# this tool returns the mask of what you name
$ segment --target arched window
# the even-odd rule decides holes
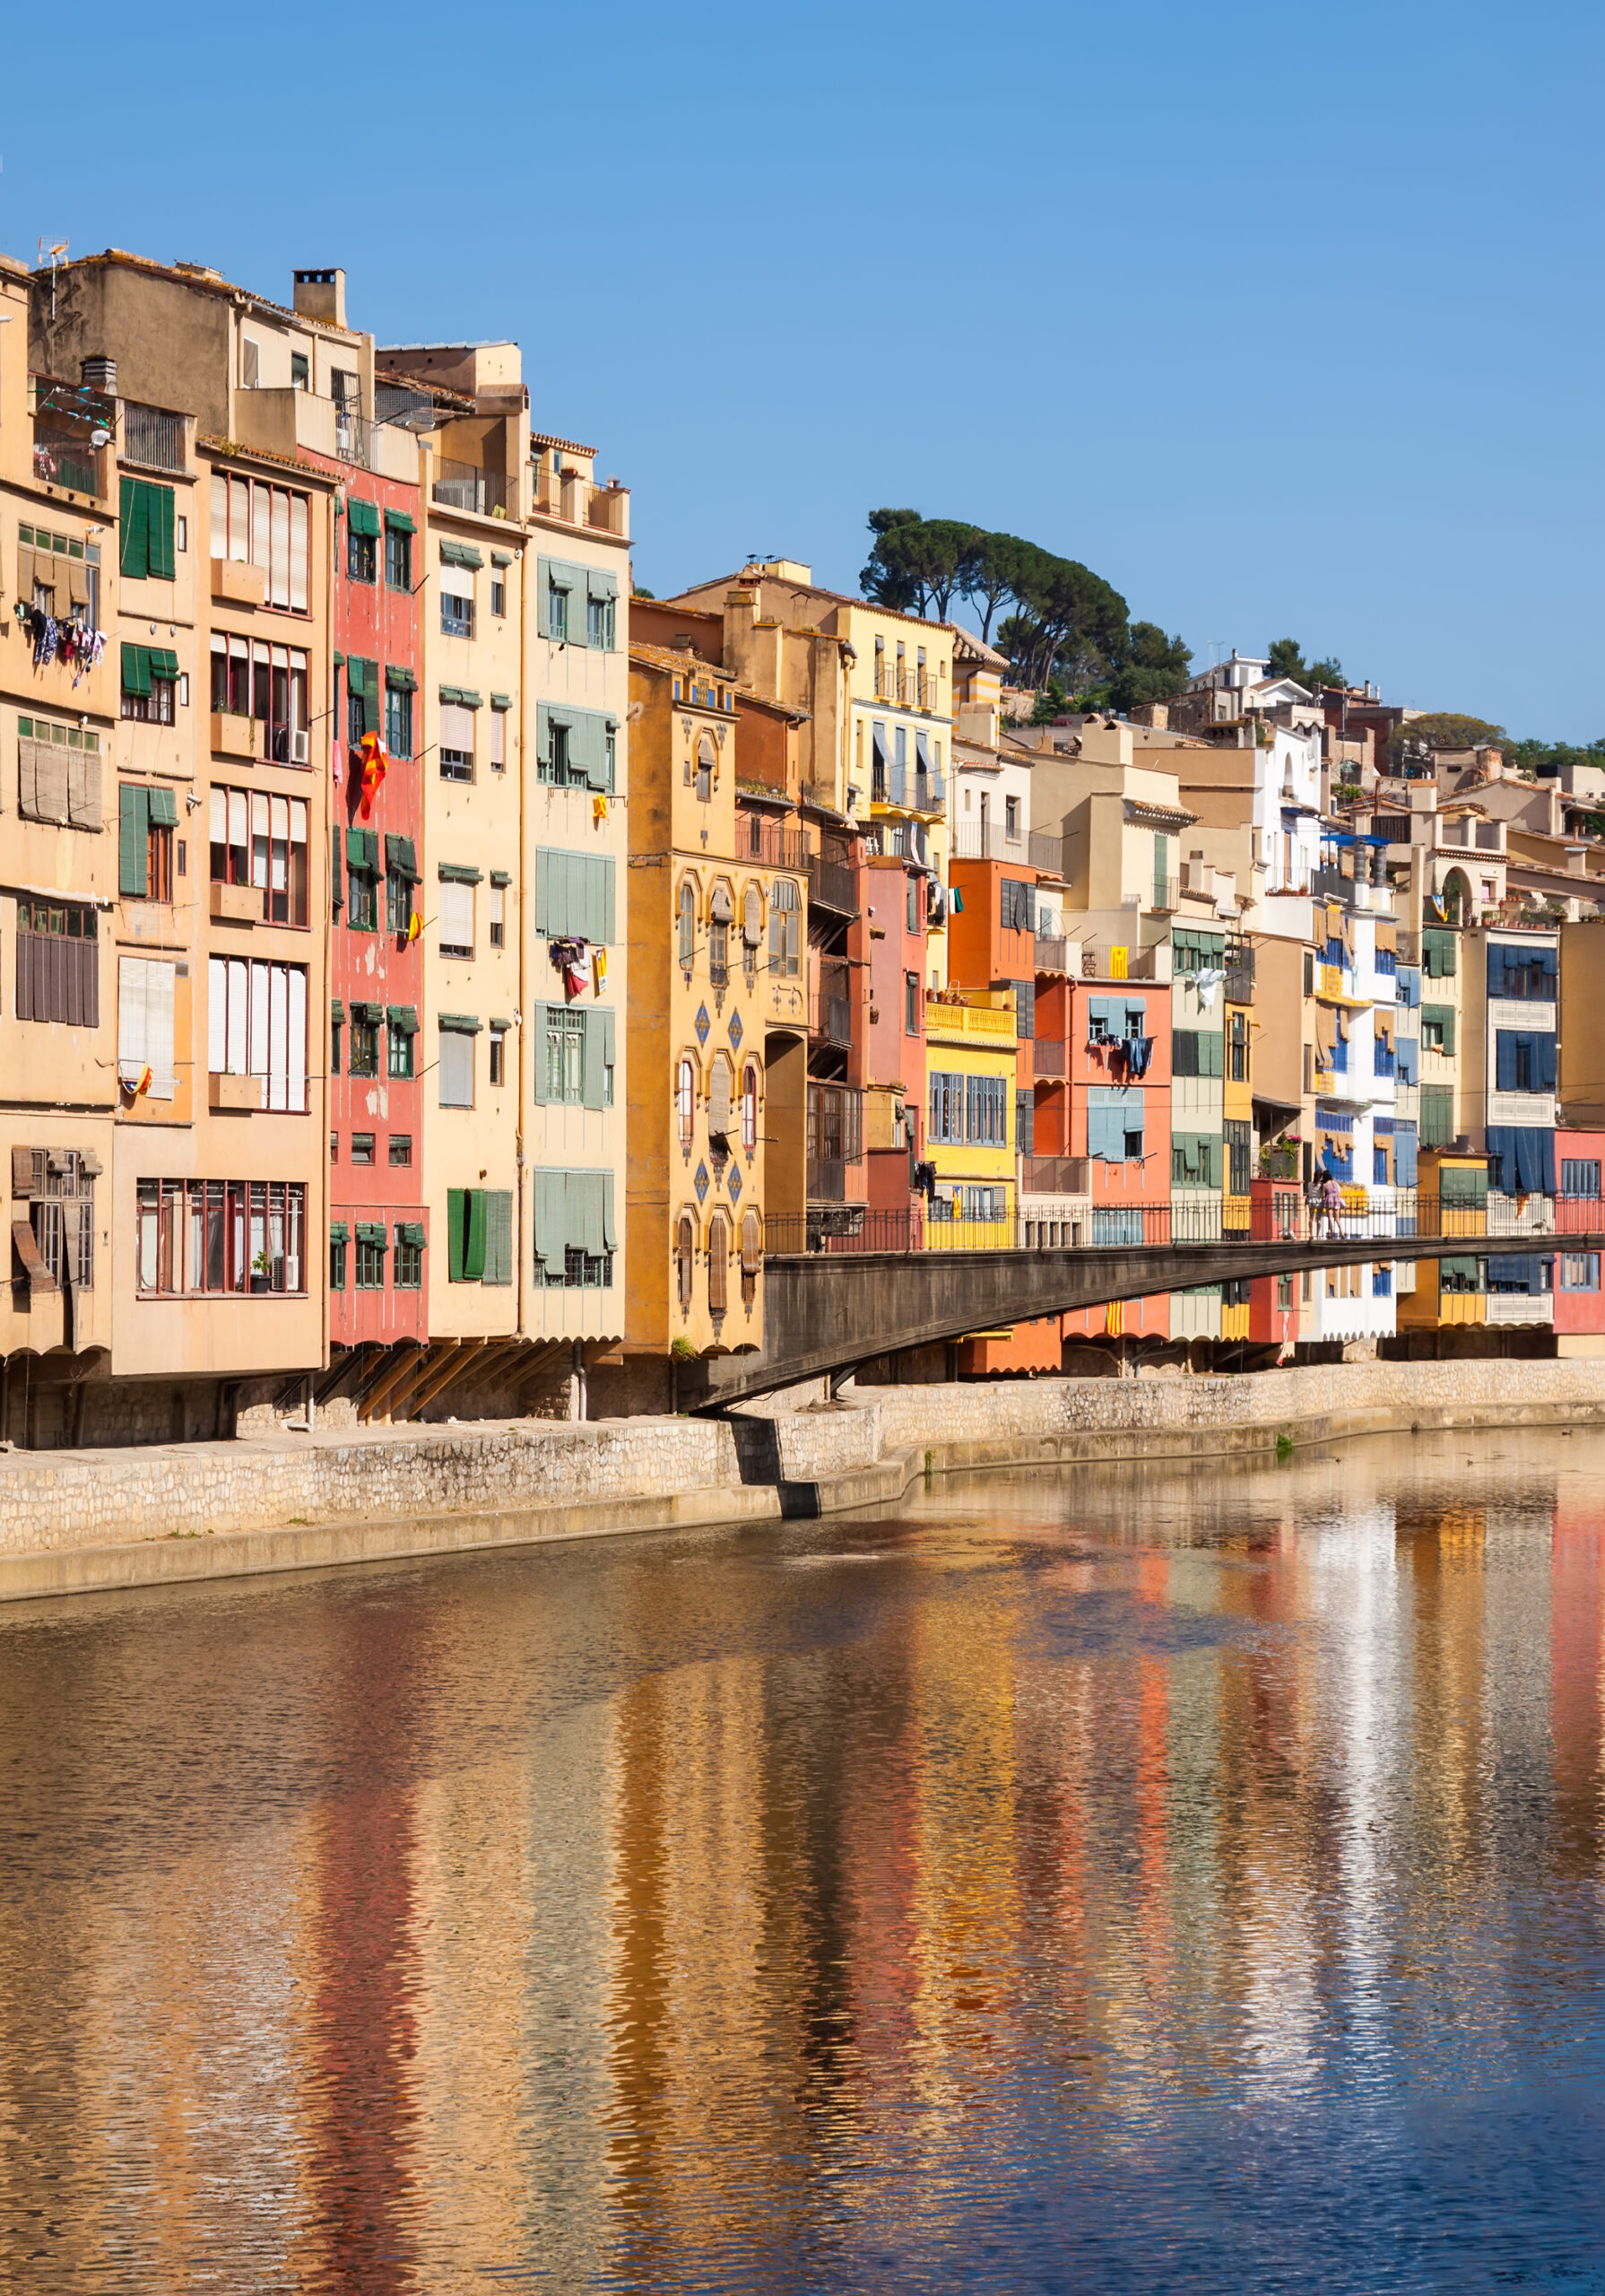
[[[763,938],[763,898],[760,887],[753,883],[745,888],[742,904],[742,967],[750,981],[755,978],[759,951]]]
[[[679,905],[679,957],[681,965],[689,971],[694,961],[696,941],[696,893],[692,883],[689,879],[681,885]]]
[[[750,1310],[755,1302],[762,1251],[762,1225],[759,1213],[755,1207],[750,1207],[743,1215],[742,1229],[742,1293],[743,1305]]]
[[[695,1245],[695,1233],[692,1221],[689,1213],[682,1213],[678,1223],[676,1250],[676,1273],[678,1301],[682,1312],[688,1311],[691,1304]]]
[[[741,1115],[742,1141],[744,1149],[750,1155],[754,1152],[757,1143],[758,1100],[758,1073],[755,1065],[750,1062],[743,1071]]]
[[[703,802],[710,802],[716,762],[716,753],[712,739],[705,734],[698,737],[696,765],[696,796]]]
[[[732,1065],[727,1056],[722,1050],[715,1055],[710,1070],[708,1105],[708,1124],[710,1135],[722,1144],[726,1143],[732,1122]]]
[[[682,1146],[689,1149],[693,1141],[696,1081],[694,1064],[689,1055],[682,1055],[678,1065],[676,1093],[676,1105],[680,1141]]]
[[[716,988],[727,985],[729,977],[729,935],[734,914],[733,895],[727,880],[720,879],[714,886],[710,902],[708,940],[710,981]]]
[[[729,1235],[728,1222],[724,1212],[716,1212],[710,1218],[708,1238],[708,1303],[710,1314],[716,1318],[724,1315],[727,1306]]]

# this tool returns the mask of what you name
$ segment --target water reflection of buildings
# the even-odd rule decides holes
[[[488,2269],[538,2268],[554,2286],[673,2284],[737,2257],[749,2283],[795,2282],[801,2258],[850,2283],[856,2244],[964,2205],[968,2185],[1018,2176],[1020,2129],[1043,2109],[1080,2144],[1141,2161],[1170,2115],[1234,2099],[1297,2098],[1341,2065],[1397,2066],[1445,2028],[1514,2036],[1532,2010],[1536,1875],[1593,1896],[1598,1876],[1605,1519],[1583,1438],[1477,1457],[1476,1500],[1451,1500],[1466,1455],[1452,1437],[1216,1479],[1162,1469],[1064,1485],[956,1487],[909,1520],[787,1548],[717,1541],[408,1575],[384,1598],[306,1590],[208,1617],[12,1635],[5,1652],[14,1838],[50,1847],[14,1880],[0,1955],[0,2283],[23,2284],[32,2225],[59,2221],[52,2257],[62,2283],[122,2261],[128,2284],[172,2285],[208,2254],[260,2283],[427,2292]],[[62,1887],[79,1840],[98,1844],[99,1882]]]

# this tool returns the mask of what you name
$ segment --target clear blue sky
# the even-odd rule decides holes
[[[40,78],[15,90],[0,132],[0,248],[30,258],[39,237],[204,261],[285,300],[295,265],[343,263],[352,318],[386,338],[515,336],[541,426],[588,440],[633,489],[637,579],[661,592],[733,567],[754,549],[803,558],[827,583],[855,588],[868,508],[884,501],[1013,530],[1088,562],[1205,660],[1288,632],[1409,704],[1466,709],[1550,739],[1605,735],[1601,681],[1601,134],[1605,10],[1560,0],[1351,0],[1342,7],[1048,4],[652,8],[310,9],[293,1],[251,19],[177,4],[152,39],[113,40],[115,100],[89,125]]]

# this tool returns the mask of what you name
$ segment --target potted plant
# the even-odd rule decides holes
[[[267,1253],[265,1249],[258,1252],[251,1264],[250,1288],[253,1294],[268,1292],[271,1288],[271,1265]]]

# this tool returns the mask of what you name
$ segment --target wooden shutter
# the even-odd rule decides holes
[[[124,578],[143,578],[148,574],[148,488],[140,482],[124,476],[119,487],[119,568]]]
[[[98,831],[103,827],[101,763],[100,751],[81,747],[67,752],[67,818],[72,827]]]
[[[728,1134],[731,1127],[730,1066],[727,1057],[722,1053],[716,1056],[712,1064],[710,1077],[708,1124],[711,1134]]]
[[[537,1169],[534,1177],[534,1257],[545,1275],[560,1280],[565,1273],[565,1248],[567,1238],[567,1194],[563,1171]]]
[[[143,786],[125,784],[119,786],[119,891],[123,896],[143,897],[147,891],[148,791]]]
[[[464,1253],[465,1229],[465,1190],[452,1187],[447,1195],[448,1281],[455,1283],[464,1281]]]
[[[149,1098],[171,1101],[176,1092],[175,1045],[175,997],[176,970],[172,961],[146,960],[144,1004],[145,1016],[145,1039],[144,1058],[153,1071]]]
[[[39,745],[34,739],[19,737],[18,747],[19,770],[18,793],[18,811],[22,819],[39,819],[37,791],[37,760]]]
[[[607,1046],[604,1022],[612,1017],[598,1007],[582,1008],[584,1031],[582,1100],[586,1108],[600,1109],[604,1104],[604,1072]]]
[[[486,1207],[484,1264],[482,1280],[487,1284],[508,1286],[513,1281],[512,1191],[482,1191]]]
[[[146,500],[146,539],[147,571],[151,577],[171,579],[176,576],[175,535],[175,493],[172,488],[141,482]]]
[[[466,1232],[464,1248],[463,1275],[464,1281],[479,1281],[483,1279],[486,1262],[487,1231],[487,1192],[482,1188],[466,1191]]]
[[[761,944],[763,924],[763,897],[760,890],[755,883],[747,887],[743,899],[742,937],[748,946],[756,948]]]
[[[614,906],[615,863],[612,857],[606,857],[594,865],[599,874],[599,912],[596,930],[588,937],[608,946],[615,940],[615,909]]]
[[[147,960],[123,956],[118,962],[117,1056],[119,1070],[126,1081],[134,1081],[146,1060],[146,985]]]
[[[65,742],[37,740],[34,745],[35,767],[35,812],[33,817],[41,822],[65,826],[69,819],[68,802],[67,747]]]

